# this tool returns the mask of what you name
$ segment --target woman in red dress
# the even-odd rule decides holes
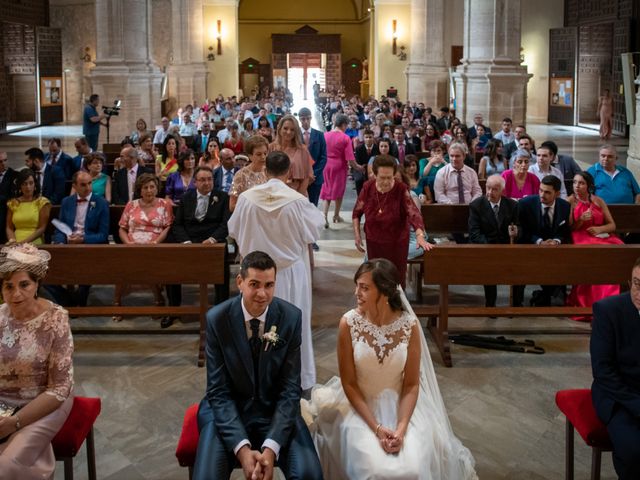
[[[356,248],[361,252],[365,252],[362,241],[360,223],[363,213],[366,219],[365,228],[367,257],[371,259],[376,258],[387,258],[398,268],[403,289],[405,285],[407,264],[407,254],[409,242],[409,225],[413,227],[416,233],[418,247],[423,248],[425,252],[431,249],[432,245],[426,242],[423,219],[420,212],[411,198],[408,187],[404,183],[395,181],[394,177],[397,170],[397,164],[394,158],[388,155],[378,155],[373,164],[374,179],[366,182],[363,187],[358,198],[352,214]]]
[[[623,241],[614,234],[616,227],[615,223],[606,204],[603,200],[592,193],[595,189],[593,177],[587,172],[582,172],[575,175],[573,181],[574,194],[568,198],[572,208],[570,218],[572,229],[572,239],[574,244],[601,244],[608,245],[623,244]],[[582,306],[589,307],[597,301],[607,297],[619,294],[619,285],[574,285],[566,303],[571,306]],[[584,317],[573,317],[574,320],[585,321],[591,321],[591,315]]]

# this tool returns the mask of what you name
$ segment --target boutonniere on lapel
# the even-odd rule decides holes
[[[276,346],[280,341],[280,337],[277,333],[277,328],[275,325],[271,327],[269,332],[264,333],[263,337],[264,349],[265,352],[269,351],[272,347]]]
[[[220,199],[216,196],[213,196],[212,199],[212,204],[214,204],[218,202],[219,200]]]
[[[92,209],[94,209],[96,205],[96,202],[95,201],[91,201],[89,204],[89,208]]]

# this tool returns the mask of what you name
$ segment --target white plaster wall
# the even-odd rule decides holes
[[[564,2],[556,0],[537,0],[534,2],[522,1],[522,39],[521,43],[524,50],[525,64],[528,68],[528,72],[534,74],[528,83],[527,122],[546,122],[548,114],[549,50],[549,29],[563,27],[564,7]]]

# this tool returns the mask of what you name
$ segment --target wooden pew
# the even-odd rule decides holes
[[[40,247],[50,252],[52,257],[44,283],[55,285],[81,284],[90,285],[113,285],[125,282],[133,284],[199,284],[199,293],[198,304],[178,306],[92,306],[67,308],[71,315],[86,316],[110,316],[114,315],[131,316],[170,315],[199,315],[199,333],[198,366],[204,366],[206,313],[210,306],[208,298],[208,285],[224,283],[225,245],[179,244],[160,244],[156,245],[47,245]],[[117,333],[128,334],[132,331],[123,329]],[[176,265],[187,265],[189,268],[176,268]]]
[[[429,235],[438,234],[468,233],[468,223],[469,209],[468,205],[424,204],[421,210],[426,231]],[[621,235],[628,233],[640,233],[640,205],[632,204],[608,205],[616,225],[616,234]],[[423,300],[420,284],[420,279],[423,275],[423,267],[422,256],[408,261],[409,265],[416,265],[416,299],[420,304]]]
[[[526,285],[625,284],[629,278],[632,266],[640,254],[640,246],[630,245],[566,245],[550,246],[524,245],[452,245],[439,245],[424,256],[423,282],[428,285],[437,285],[439,290],[439,306],[416,305],[414,309],[417,315],[429,317],[427,325],[439,349],[445,366],[452,366],[448,321],[448,317],[478,317],[555,316],[586,315],[591,313],[591,309],[582,307],[509,307],[453,306],[449,305],[449,285]]]
[[[428,205],[423,205],[421,210],[426,230],[429,234],[434,233],[464,233],[468,232],[468,223],[469,209],[468,205],[457,205],[432,204]],[[640,205],[632,204],[617,204],[608,206],[616,225],[616,233],[620,234],[628,232],[635,233],[640,232]]]

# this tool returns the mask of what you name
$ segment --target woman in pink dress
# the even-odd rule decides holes
[[[123,244],[157,244],[165,241],[174,219],[172,204],[170,200],[163,198],[158,198],[159,184],[157,177],[151,174],[142,174],[138,178],[135,185],[136,193],[140,198],[128,202],[121,217],[119,224],[119,236]],[[127,289],[125,285],[120,284],[115,286],[114,305],[121,305],[122,297]],[[156,305],[164,305],[164,299],[161,285],[153,285],[151,288],[154,294]],[[165,328],[171,325],[171,317],[164,317],[161,322],[161,327]],[[112,321],[122,321],[122,316],[114,316]]]
[[[0,275],[2,279],[2,296],[5,302],[0,308],[0,478],[27,480],[54,478],[55,458],[50,442],[65,422],[73,405],[73,368],[72,364],[73,342],[66,310],[38,296],[38,287],[46,273],[50,254],[27,242],[4,247],[0,252]]]
[[[333,218],[333,223],[338,223],[344,221],[339,215],[343,198],[345,192],[348,169],[350,163],[355,163],[354,153],[351,140],[345,133],[349,123],[348,116],[339,113],[336,117],[333,130],[324,134],[327,147],[327,161],[323,172],[324,180],[320,194],[320,199],[325,201],[324,205],[325,229],[329,227],[328,216],[331,201],[335,201],[335,212]]]
[[[603,244],[610,245],[623,244],[622,240],[613,234],[616,228],[615,223],[606,204],[603,200],[592,193],[595,189],[593,177],[587,172],[582,172],[574,176],[573,185],[574,194],[568,198],[572,208],[570,219],[572,227],[572,239],[574,244]],[[566,303],[571,306],[581,306],[590,307],[593,303],[606,297],[619,294],[619,285],[574,285]],[[574,320],[585,321],[591,321],[591,315],[582,317],[573,317]]]
[[[612,129],[613,105],[613,100],[610,95],[610,91],[605,88],[603,95],[599,99],[597,110],[597,114],[600,120],[600,126],[599,130],[601,139],[607,140],[611,137]]]
[[[297,119],[292,115],[289,114],[282,117],[277,126],[275,141],[269,145],[269,152],[276,151],[282,151],[289,156],[291,163],[287,184],[293,189],[308,197],[307,188],[313,176],[313,160],[306,146],[303,142],[301,130]]]
[[[525,149],[519,149],[516,153],[516,158],[512,169],[503,171],[501,175],[505,181],[505,188],[503,194],[505,197],[517,200],[529,195],[538,194],[540,182],[536,175],[528,171],[530,162],[530,155]]]

